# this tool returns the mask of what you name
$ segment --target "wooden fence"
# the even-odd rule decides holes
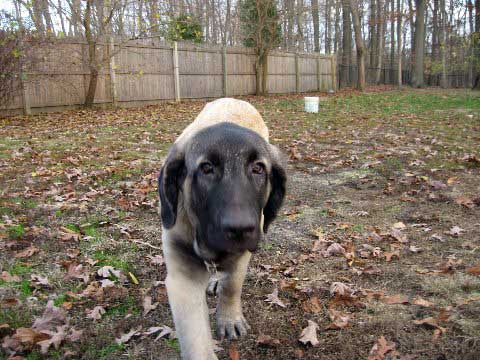
[[[255,56],[252,49],[237,47],[220,47],[182,43],[167,44],[156,39],[141,39],[122,44],[106,44],[99,47],[101,52],[113,54],[100,73],[95,100],[96,104],[142,105],[159,101],[244,95],[255,94]],[[52,43],[39,49],[31,48],[29,57],[36,60],[23,71],[24,88],[0,114],[8,112],[35,112],[60,109],[69,106],[75,106],[83,104],[88,86],[89,77],[87,45],[83,42],[70,40]],[[268,58],[269,75],[267,84],[269,93],[284,93],[322,91],[336,88],[336,57],[332,56],[305,53],[299,54],[274,51]]]

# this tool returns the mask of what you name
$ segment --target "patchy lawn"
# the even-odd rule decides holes
[[[480,348],[480,93],[466,91],[374,89],[366,94],[342,92],[323,101],[319,114],[304,114],[301,95],[248,98],[260,111],[270,127],[272,142],[278,144],[290,159],[289,195],[282,213],[252,261],[244,289],[244,312],[253,329],[239,343],[220,342],[219,358],[235,357],[237,350],[242,359],[321,359],[398,358],[402,355],[417,359],[478,359]],[[166,274],[161,251],[161,230],[157,212],[156,177],[169,145],[204,106],[204,100],[136,109],[73,111],[37,116],[0,119],[0,302],[1,358],[17,353],[27,359],[49,358],[118,359],[123,353],[135,359],[178,358],[178,343],[170,332],[173,327],[163,281]]]

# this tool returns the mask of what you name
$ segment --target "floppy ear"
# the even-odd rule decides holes
[[[170,152],[160,172],[158,180],[160,201],[161,203],[161,217],[163,226],[168,229],[174,226],[176,221],[178,197],[184,177],[184,155],[174,147]]]
[[[264,218],[264,222],[263,231],[266,233],[270,224],[275,218],[283,202],[286,191],[286,172],[283,157],[278,148],[272,145],[271,146],[272,166],[272,170],[270,177],[271,191],[266,205],[263,210]]]

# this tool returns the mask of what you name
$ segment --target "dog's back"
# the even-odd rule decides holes
[[[244,101],[231,98],[222,98],[207,104],[192,123],[186,128],[176,141],[177,144],[186,141],[199,131],[207,127],[223,122],[230,122],[254,131],[264,138],[268,142],[269,135],[267,127],[258,111],[250,104]]]

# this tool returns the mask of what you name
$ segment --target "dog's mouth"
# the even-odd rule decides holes
[[[198,231],[197,232],[193,244],[194,250],[197,255],[204,260],[209,261],[216,261],[221,257],[228,255],[240,254],[246,251],[254,252],[258,249],[258,245],[261,240],[262,233],[257,229],[247,236],[228,237],[220,235],[213,229],[208,229],[205,235]]]

